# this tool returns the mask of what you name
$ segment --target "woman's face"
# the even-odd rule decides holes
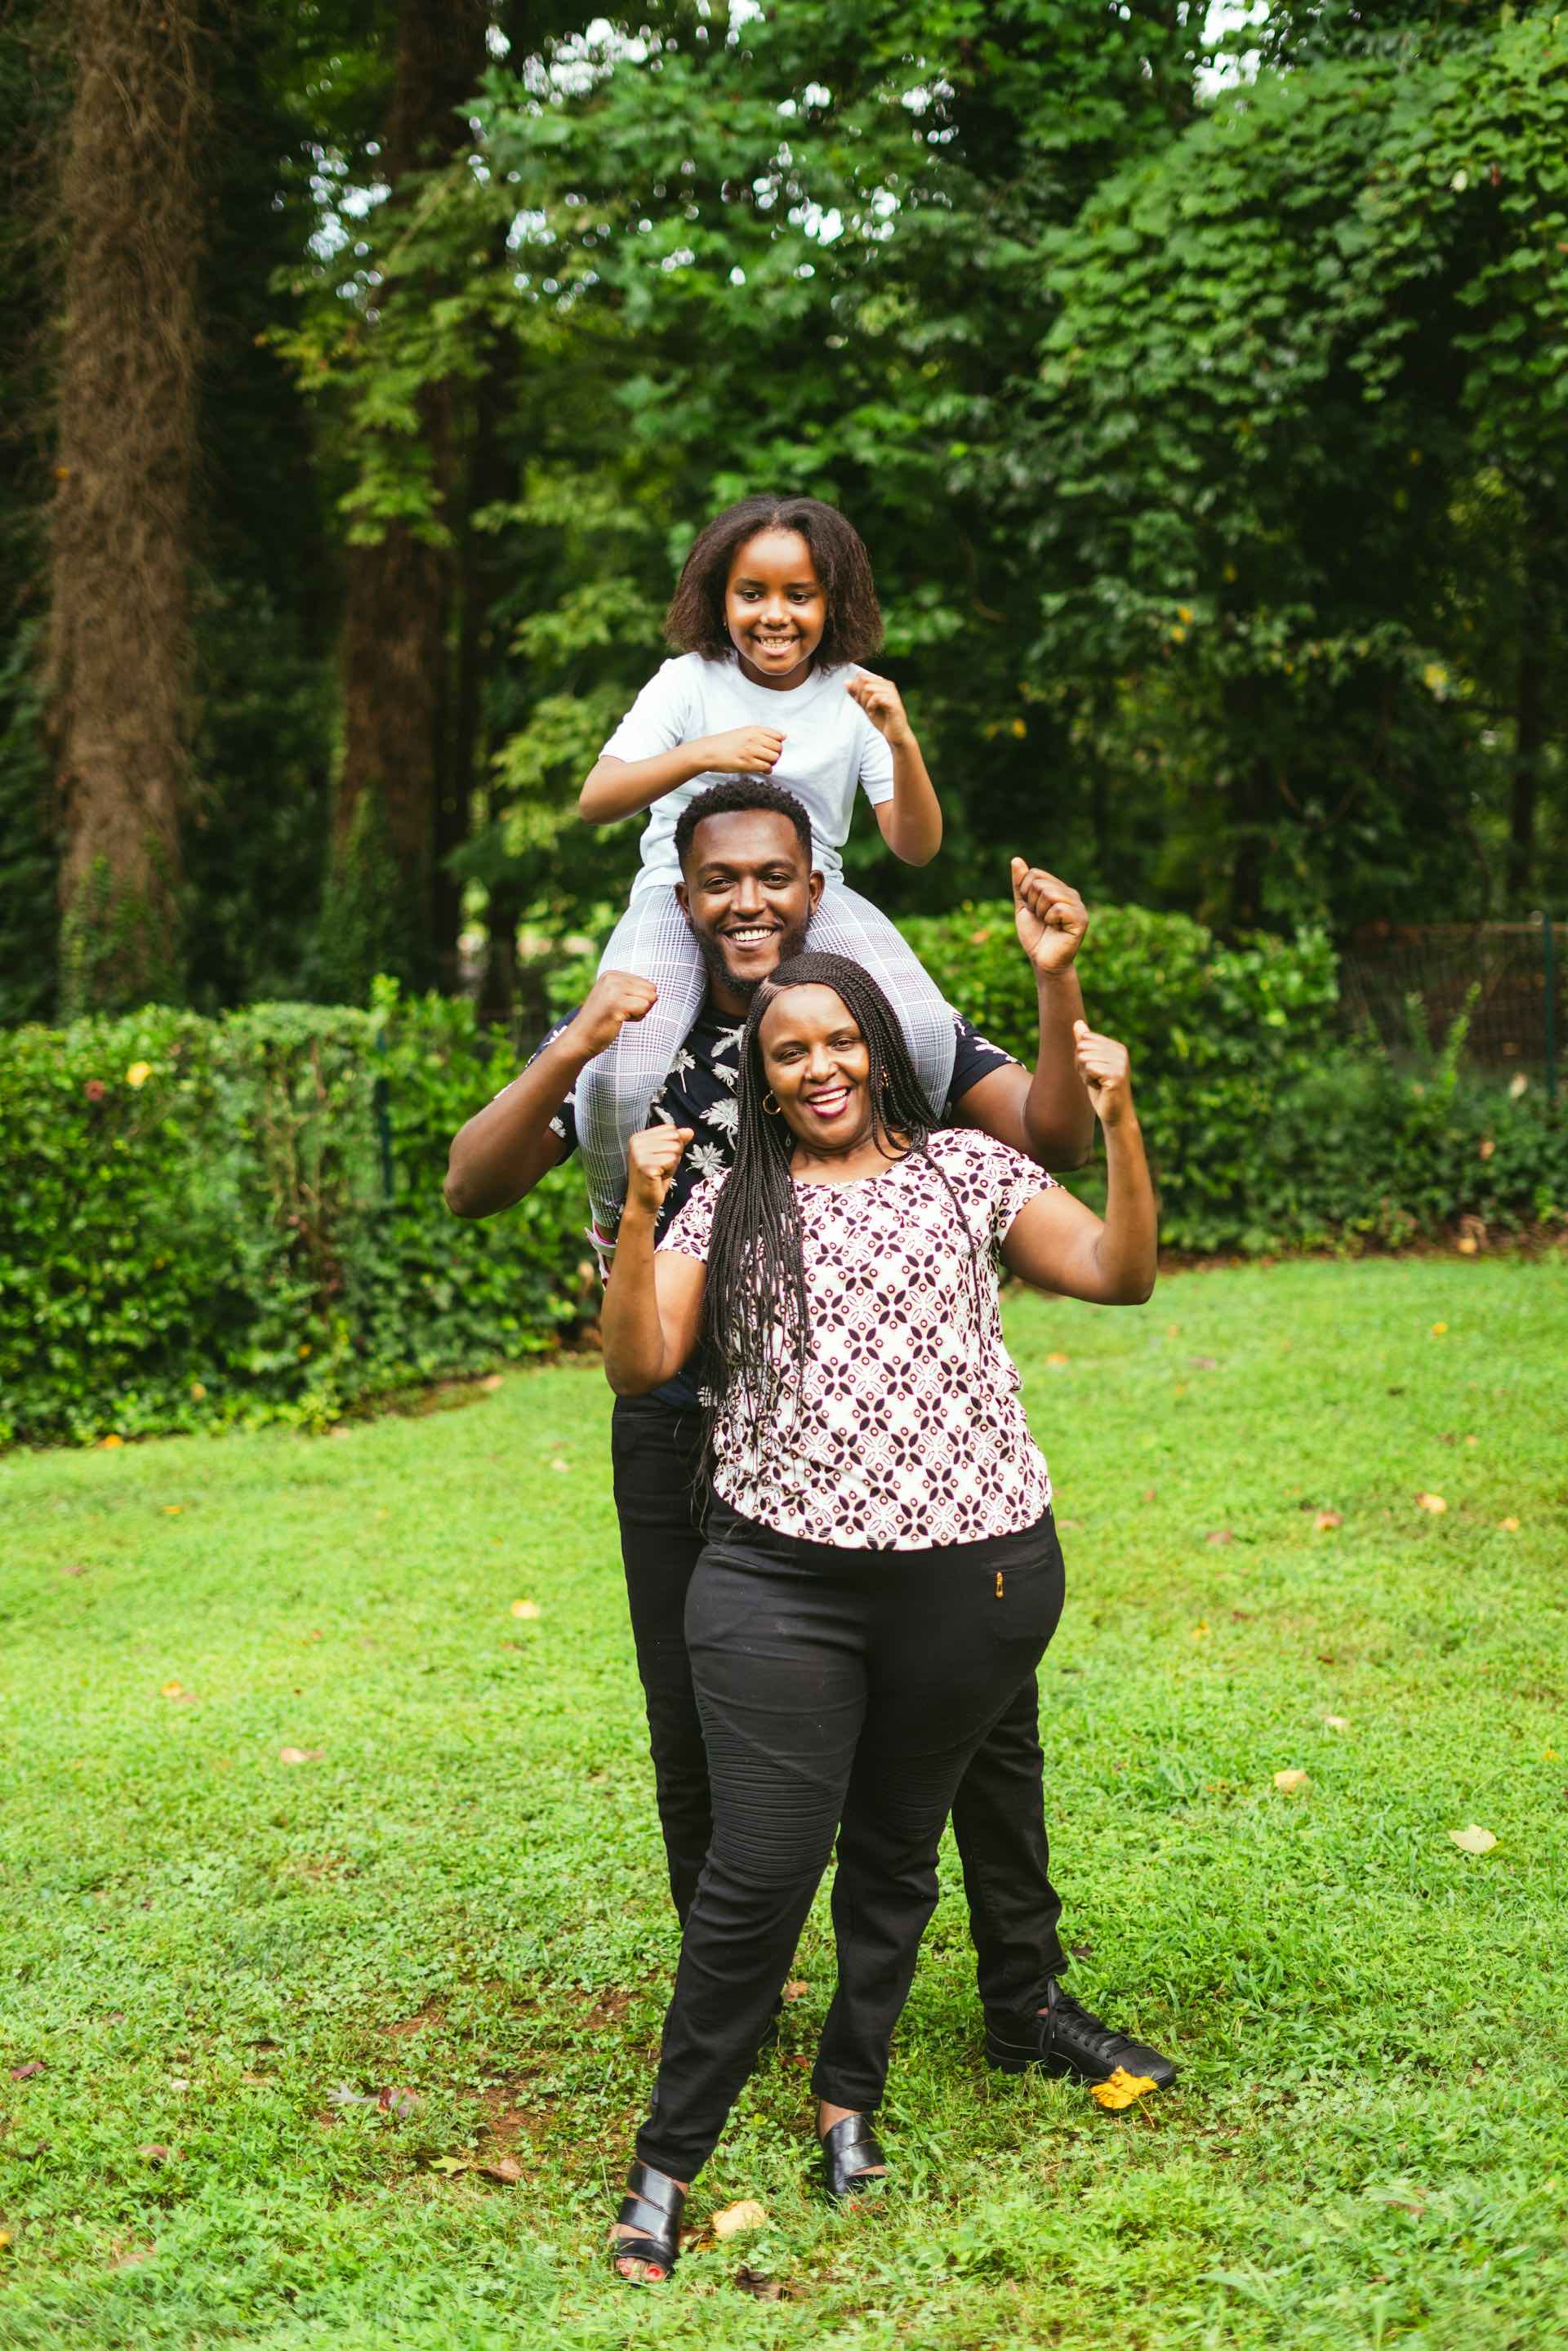
[[[873,1127],[870,1051],[856,1021],[839,995],[828,986],[814,984],[788,987],[770,1002],[761,1019],[758,1034],[765,1080],[793,1134],[815,1153],[838,1153],[864,1142]]]
[[[798,532],[782,528],[761,531],[743,543],[731,560],[726,589],[725,619],[746,675],[755,683],[782,688],[800,683],[821,642],[827,622],[827,600],[807,539]]]

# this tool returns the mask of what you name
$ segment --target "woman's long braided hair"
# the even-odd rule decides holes
[[[704,1460],[711,1478],[715,1436],[721,1416],[731,1411],[749,1448],[758,1444],[790,1384],[799,1394],[811,1339],[799,1197],[790,1170],[795,1137],[782,1117],[765,1113],[767,1088],[759,1026],[770,1004],[787,988],[810,985],[829,987],[841,999],[868,1047],[874,1139],[890,1164],[909,1154],[926,1157],[944,1186],[967,1246],[973,1332],[984,1330],[986,1295],[981,1256],[949,1176],[927,1151],[934,1119],[898,1022],[883,990],[857,963],[838,955],[807,952],[781,963],[753,998],[741,1041],[735,1160],[716,1204],[707,1261],[703,1324]]]

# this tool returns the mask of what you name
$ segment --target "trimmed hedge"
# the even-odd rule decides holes
[[[455,1221],[440,1196],[450,1136],[471,1112],[516,1072],[511,1054],[477,1032],[471,1006],[434,997],[406,1001],[382,983],[371,1008],[261,1004],[214,1020],[156,1007],[119,1019],[85,1019],[60,1032],[28,1027],[0,1039],[0,1137],[8,1177],[0,1210],[0,1441],[119,1437],[277,1418],[323,1426],[358,1398],[408,1384],[476,1371],[550,1345],[595,1310],[597,1290],[581,1238],[586,1212],[575,1168],[562,1168],[508,1216],[477,1227]]]
[[[1516,1233],[1568,1218],[1568,1123],[1531,1087],[1520,1095],[1458,1071],[1462,1033],[1422,1067],[1400,1070],[1372,1042],[1346,1044],[1338,1021],[1334,956],[1321,932],[1222,946],[1203,925],[1178,914],[1115,907],[1097,910],[1080,962],[1089,1018],[1130,1045],[1140,1117],[1159,1187],[1162,1243],[1193,1253],[1392,1245],[1446,1233],[1468,1217],[1495,1232]],[[1000,1045],[1032,1060],[1036,1020],[1033,978],[1018,947],[1010,903],[998,900],[901,926],[946,994]]]
[[[167,1009],[0,1035],[0,1136],[8,1178],[0,1210],[0,1440],[91,1439],[279,1418],[323,1426],[357,1400],[400,1386],[476,1372],[555,1344],[596,1311],[597,1287],[582,1238],[586,1208],[576,1166],[564,1167],[509,1214],[478,1226],[452,1219],[440,1196],[449,1140],[466,1116],[516,1072],[510,1051],[478,1032],[468,1003],[404,998],[382,982],[370,1009],[263,1004],[213,1020]],[[1500,1233],[1552,1225],[1568,1216],[1568,1127],[1530,1090],[1520,1099],[1458,1073],[1458,1046],[1414,1072],[1339,1038],[1332,951],[1318,935],[1224,947],[1186,918],[1113,908],[1097,913],[1082,964],[1091,1018],[1132,1047],[1140,1107],[1160,1186],[1165,1244],[1192,1252],[1383,1246],[1449,1232],[1467,1217]],[[904,925],[935,977],[995,1041],[1032,1059],[1035,991],[1005,901]]]

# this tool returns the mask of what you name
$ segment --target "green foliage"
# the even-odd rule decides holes
[[[1556,12],[1439,0],[1291,0],[1221,32],[1221,12],[1089,0],[824,0],[716,14],[669,0],[627,17],[544,8],[498,13],[470,154],[379,202],[401,21],[388,0],[316,0],[227,21],[212,51],[214,117],[202,304],[206,358],[185,949],[193,1003],[363,992],[416,941],[374,866],[340,873],[318,935],[344,548],[398,521],[451,549],[447,640],[457,692],[438,757],[475,789],[444,802],[442,852],[477,907],[486,890],[535,919],[582,922],[628,884],[635,825],[603,839],[575,818],[575,789],[606,731],[660,657],[659,614],[693,531],[725,499],[766,486],[811,490],[844,504],[872,545],[888,625],[886,664],[905,689],[949,817],[944,856],[921,872],[896,865],[864,822],[848,843],[850,869],[894,910],[929,912],[991,886],[993,843],[1019,843],[1101,897],[1183,908],[1226,932],[1527,910],[1568,890],[1567,398],[1568,68]],[[0,562],[13,611],[35,612],[48,480],[38,240],[0,241],[14,331],[0,349],[29,455],[0,497]],[[30,718],[18,702],[0,755],[0,854],[41,873]],[[0,116],[47,124],[64,101],[59,60],[21,47],[0,77]],[[1215,49],[1262,57],[1239,88],[1214,94]],[[426,427],[440,386],[443,466]]]
[[[319,1426],[378,1391],[478,1370],[550,1344],[594,1311],[576,1170],[563,1168],[503,1218],[457,1225],[439,1192],[451,1134],[515,1070],[508,1049],[479,1034],[468,1002],[408,998],[381,980],[371,1008],[261,1005],[213,1020],[173,1009],[14,1032],[0,1050],[0,1146],[12,1176],[0,1214],[0,1439],[83,1438],[280,1418]],[[1124,908],[1099,914],[1083,963],[1092,1018],[1133,1048],[1141,1115],[1160,1186],[1165,1245],[1194,1252],[1390,1246],[1448,1233],[1465,1217],[1483,1238],[1568,1220],[1568,1128],[1533,1089],[1516,1098],[1459,1074],[1457,1046],[1406,1069],[1336,1036],[1333,963],[1321,934],[1222,946],[1190,920]],[[932,974],[984,1032],[1026,1059],[1034,1053],[1035,998],[1006,904],[982,904],[905,926]],[[556,1012],[580,995],[592,959],[545,976]]]
[[[0,1436],[38,1441],[286,1418],[319,1426],[360,1398],[400,1384],[477,1370],[549,1344],[591,1308],[580,1270],[580,1207],[570,1170],[549,1180],[517,1214],[484,1228],[460,1227],[444,1209],[440,1188],[451,1134],[514,1070],[509,1058],[478,1036],[469,1007],[434,998],[405,1003],[384,983],[371,1012],[298,1005],[256,1006],[216,1021],[155,1007],[132,1017],[16,1031],[0,1049],[0,1143],[10,1176],[0,1219]]]
[[[1304,864],[1337,925],[1379,914],[1394,902],[1486,912],[1486,846],[1475,839],[1475,810],[1502,808],[1496,717],[1513,712],[1523,641],[1553,670],[1549,732],[1560,742],[1567,715],[1556,648],[1568,623],[1568,573],[1561,560],[1568,472],[1568,284],[1560,259],[1568,222],[1568,53],[1556,18],[1502,11],[1458,38],[1355,45],[1356,56],[1260,78],[1167,147],[1108,181],[1050,247],[1055,311],[1017,464],[1014,504],[1029,499],[1046,585],[1039,653],[1043,670],[1084,682],[1140,673],[1186,723],[1178,788],[1212,813],[1198,898],[1233,919],[1271,904],[1269,876]]]
[[[1341,1046],[1281,1095],[1261,1147],[1257,1179],[1271,1231],[1283,1247],[1358,1246],[1397,1247],[1448,1229],[1460,1218],[1477,1240],[1568,1222],[1568,1123],[1534,1087],[1516,1100],[1504,1088],[1461,1076],[1452,1060],[1414,1073],[1371,1051]]]
[[[1098,910],[1081,961],[1085,997],[1094,1025],[1130,1045],[1140,1117],[1160,1191],[1162,1239],[1166,1247],[1198,1252],[1395,1244],[1448,1232],[1462,1216],[1501,1232],[1568,1220],[1568,1123],[1529,1089],[1521,1099],[1458,1071],[1457,1035],[1447,1056],[1412,1070],[1395,1066],[1373,1042],[1343,1043],[1335,1026],[1337,991],[1333,955],[1322,933],[1221,944],[1190,918],[1125,908]],[[997,1042],[1031,1061],[1036,1030],[1035,990],[1017,945],[1010,904],[993,901],[903,925],[924,962],[951,1000]]]

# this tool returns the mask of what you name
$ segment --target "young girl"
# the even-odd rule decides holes
[[[857,666],[883,640],[869,556],[859,536],[839,511],[813,498],[754,496],[727,508],[703,529],[685,563],[665,622],[679,656],[664,664],[610,738],[580,791],[581,815],[600,824],[650,808],[630,905],[608,944],[600,969],[631,972],[657,987],[654,1007],[585,1069],[575,1095],[579,1135],[599,1237],[613,1237],[625,1189],[627,1140],[639,1130],[701,1006],[706,983],[702,956],[674,893],[681,875],[673,840],[682,809],[698,793],[727,775],[766,775],[797,794],[811,818],[815,862],[827,883],[810,930],[811,949],[846,956],[873,974],[895,1007],[925,1096],[939,1119],[952,1076],[955,1034],[951,1011],[891,921],[843,883],[841,848],[850,831],[857,785],[874,807],[884,841],[907,863],[929,862],[942,842],[940,806],[895,685]]]

